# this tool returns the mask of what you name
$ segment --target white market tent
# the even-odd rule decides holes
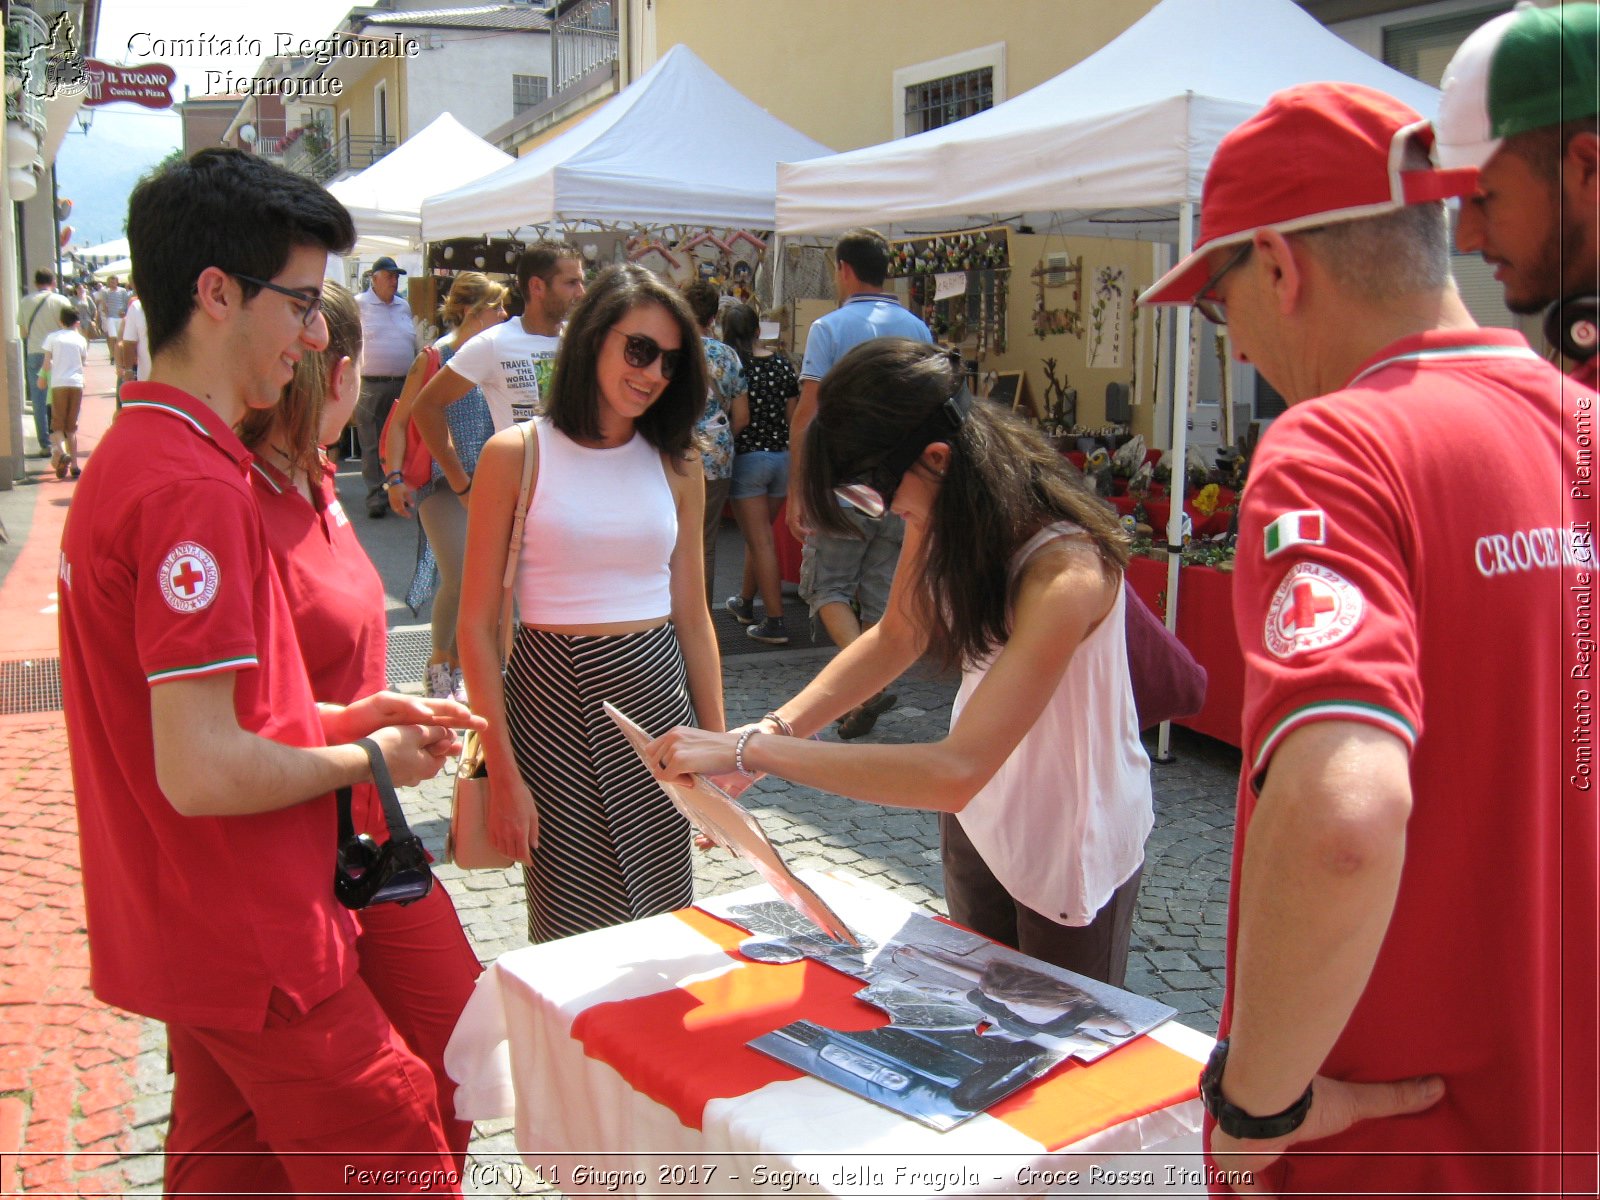
[[[776,163],[829,154],[829,149],[778,120],[726,82],[684,45],[671,48],[651,69],[582,122],[496,172],[463,187],[429,197],[422,205],[422,229],[427,241],[510,233],[556,222],[570,227],[614,223],[648,227],[692,225],[734,229],[769,229],[773,227]]]
[[[1272,93],[1294,84],[1328,80],[1371,85],[1432,116],[1439,92],[1388,67],[1331,33],[1291,0],[1164,0],[1121,35],[1063,73],[989,110],[923,134],[811,161],[783,160],[778,167],[777,230],[782,234],[836,232],[859,224],[943,230],[1003,218],[1080,234],[1175,241],[1179,205],[1199,203],[1205,171],[1222,136],[1260,108]]]
[[[351,212],[360,238],[354,253],[365,259],[421,246],[421,210],[424,199],[445,183],[465,185],[516,161],[512,157],[473,133],[447,111],[369,168],[328,188]]]
[[[1272,93],[1293,85],[1324,80],[1363,84],[1389,93],[1430,118],[1437,108],[1439,92],[1382,64],[1332,33],[1290,0],[1164,0],[1121,35],[1070,69],[1015,98],[953,124],[900,140],[812,161],[785,160],[778,168],[777,230],[780,235],[833,232],[860,225],[931,231],[1007,220],[1074,234],[1175,242],[1180,257],[1189,253],[1205,172],[1222,137],[1264,105]],[[1182,506],[1174,504],[1168,529],[1167,627],[1175,628],[1178,604]],[[1191,309],[1176,309],[1176,353],[1170,376],[1185,393],[1189,379]],[[1177,471],[1185,461],[1187,396],[1174,396],[1171,444]]]

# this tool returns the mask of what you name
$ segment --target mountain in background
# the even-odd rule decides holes
[[[128,197],[139,178],[181,143],[181,128],[176,114],[123,113],[104,107],[96,113],[92,127],[86,136],[75,129],[65,137],[56,162],[59,197],[73,199],[73,210],[65,222],[74,228],[72,245],[84,247],[124,236]]]

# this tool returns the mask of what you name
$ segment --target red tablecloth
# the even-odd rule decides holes
[[[1244,665],[1234,625],[1230,573],[1203,566],[1182,567],[1179,582],[1177,636],[1208,673],[1207,700],[1200,713],[1176,723],[1240,747]],[[1130,584],[1160,617],[1166,618],[1167,562],[1143,557],[1131,558],[1126,576]]]
[[[786,499],[779,508],[773,523],[775,548],[781,579],[786,582],[798,585],[800,577],[800,571],[802,544],[793,537],[787,525],[787,504]]]

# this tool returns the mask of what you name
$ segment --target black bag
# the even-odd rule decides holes
[[[367,833],[356,834],[353,824],[351,788],[338,789],[338,847],[334,883],[335,898],[346,908],[357,910],[383,903],[410,904],[428,895],[434,883],[425,847],[408,825],[380,750],[372,740],[364,738],[357,742],[368,755],[390,838],[380,845]]]
[[[1129,585],[1124,580],[1127,653],[1135,703],[1140,728],[1145,729],[1200,712],[1205,702],[1208,679],[1207,672]]]

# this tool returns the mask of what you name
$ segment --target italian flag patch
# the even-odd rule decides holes
[[[1325,543],[1326,522],[1324,513],[1319,510],[1302,510],[1285,513],[1264,528],[1264,556],[1269,559],[1281,552],[1300,545],[1321,545]]]

